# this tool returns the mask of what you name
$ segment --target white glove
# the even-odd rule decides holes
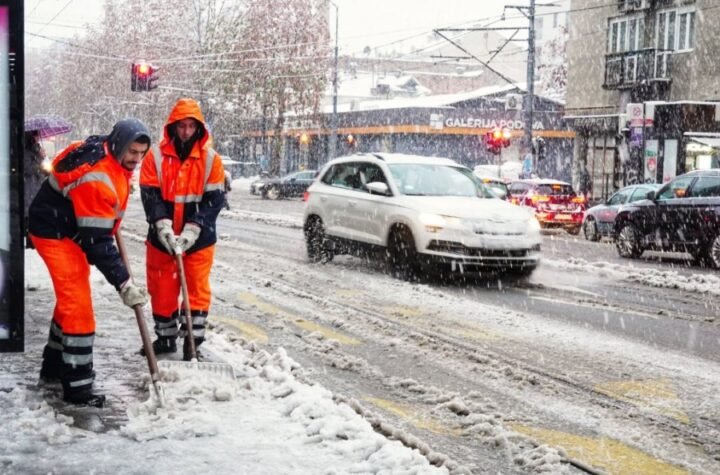
[[[148,303],[148,295],[145,289],[137,286],[129,280],[121,287],[120,293],[123,303],[129,307],[133,308],[138,305],[143,306]]]
[[[172,226],[172,220],[164,218],[159,220],[155,223],[157,236],[160,242],[168,251],[171,255],[174,254],[175,247],[177,246],[176,238]]]
[[[176,245],[182,252],[186,251],[194,245],[197,240],[199,236],[201,231],[201,227],[196,224],[192,223],[186,223],[181,234],[177,238]]]

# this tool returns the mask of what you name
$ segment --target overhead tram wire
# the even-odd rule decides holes
[[[68,0],[62,8],[46,23],[41,27],[39,31],[36,32],[37,36],[38,35],[43,32],[45,28],[49,25],[67,8],[74,0]]]

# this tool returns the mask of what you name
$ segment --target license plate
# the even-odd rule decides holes
[[[557,214],[555,217],[555,219],[560,220],[571,220],[572,218],[573,217],[569,214]]]

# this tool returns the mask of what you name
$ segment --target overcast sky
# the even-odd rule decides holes
[[[498,17],[502,12],[506,0],[333,0],[339,11],[339,29],[340,49],[345,53],[360,52],[365,46],[376,47],[416,35],[430,32],[434,28],[460,24],[475,20],[486,20],[491,17]],[[25,0],[26,25],[26,46],[32,48],[47,47],[51,41],[31,35],[32,33],[55,38],[68,37],[82,32],[84,24],[98,21],[102,14],[104,1],[100,0]],[[331,8],[331,33],[334,38],[334,8]],[[518,11],[509,11],[508,16],[518,16]],[[520,0],[513,4],[524,4],[529,2]]]

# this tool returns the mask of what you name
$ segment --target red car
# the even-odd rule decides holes
[[[543,228],[564,228],[568,233],[576,235],[581,230],[586,203],[585,198],[577,195],[570,184],[561,181],[549,179],[529,179],[514,181],[509,186],[509,201],[516,204],[534,208],[536,217]]]

